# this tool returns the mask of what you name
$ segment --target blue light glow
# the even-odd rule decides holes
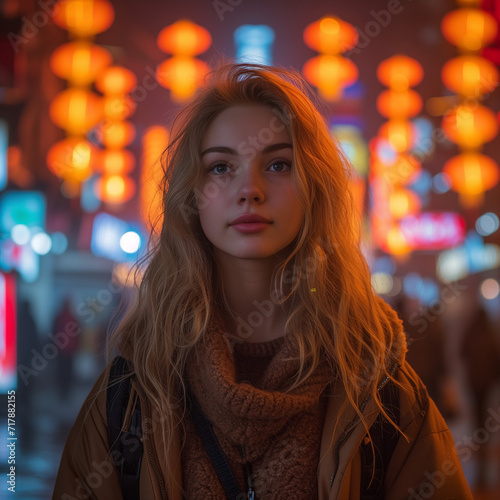
[[[7,159],[8,137],[8,131],[7,124],[4,120],[0,120],[0,190],[4,189],[7,185],[8,178]]]
[[[239,63],[254,63],[268,65],[272,65],[272,58],[271,51],[275,36],[274,31],[269,26],[263,25],[242,25],[235,30],[234,35],[234,42],[236,46],[236,61]]]

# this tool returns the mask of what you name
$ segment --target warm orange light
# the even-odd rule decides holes
[[[172,99],[177,102],[183,102],[190,99],[193,95],[204,77],[210,69],[207,64],[200,60],[188,57],[174,56],[160,64],[157,68],[156,75],[157,81],[163,86],[171,90]]]
[[[132,91],[137,85],[137,78],[133,72],[124,67],[118,66],[109,66],[96,81],[96,88],[105,95],[123,95]]]
[[[461,105],[448,112],[444,117],[442,123],[442,128],[449,140],[465,148],[474,149],[495,138],[498,132],[498,123],[495,113],[488,108],[480,105],[471,106]]]
[[[472,8],[461,8],[452,11],[445,15],[441,23],[441,29],[445,38],[451,43],[466,51],[477,51],[492,42],[496,37],[498,30],[498,24],[494,16],[483,10]]]
[[[388,165],[384,165],[383,164],[379,175],[384,175],[384,180],[392,185],[407,185],[414,181],[421,171],[422,170],[421,163],[411,154],[400,153],[392,164]]]
[[[392,89],[399,90],[405,90],[418,84],[423,79],[423,69],[420,63],[413,58],[403,55],[395,55],[381,62],[377,68],[377,77],[381,83]]]
[[[55,23],[59,26],[65,29],[79,38],[91,37],[108,29],[114,21],[114,10],[112,4],[106,0],[60,0],[54,9],[52,15]]]
[[[110,121],[103,126],[101,132],[101,142],[106,148],[113,149],[120,149],[125,147],[133,141],[136,133],[135,128],[130,122],[122,121],[118,121],[114,122]]]
[[[407,254],[411,251],[411,247],[406,240],[399,226],[395,225],[388,231],[385,245],[386,243],[386,251],[391,254],[397,256],[403,256]]]
[[[324,98],[328,100],[334,100],[340,97],[343,89],[355,83],[358,77],[358,70],[355,64],[351,61],[341,56],[325,55],[320,55],[307,61],[303,68],[303,73],[306,79],[312,84],[317,87]]]
[[[500,179],[500,172],[498,164],[491,158],[485,155],[474,153],[464,153],[453,157],[446,162],[443,168],[443,172],[448,175],[451,180],[453,190],[466,195],[477,195],[496,186]]]
[[[394,150],[400,153],[407,151],[413,146],[415,134],[414,133],[414,127],[411,123],[404,120],[390,120],[383,124],[379,129],[379,136],[387,140]]]
[[[389,197],[389,209],[392,216],[396,219],[400,219],[405,216],[417,213],[421,207],[421,202],[419,197],[415,192],[403,188],[399,188],[392,191]]]
[[[210,47],[212,40],[210,33],[203,27],[188,20],[180,20],[164,28],[159,34],[157,39],[157,43],[160,49],[167,53],[170,53],[179,56],[194,56],[203,53]]]
[[[129,173],[135,168],[135,156],[130,151],[123,149],[118,149],[116,150],[110,149],[100,151],[97,162],[98,169],[108,176],[117,174],[120,175],[124,175]]]
[[[377,108],[380,114],[386,118],[401,119],[407,118],[415,116],[421,111],[423,104],[421,96],[416,92],[412,90],[396,90],[388,89],[379,94],[376,103]]]
[[[55,97],[50,105],[49,112],[51,118],[55,124],[69,132],[70,135],[83,135],[100,121],[103,115],[102,103],[100,97],[94,93],[86,90],[70,88],[62,92]]]
[[[95,163],[97,151],[91,143],[81,138],[68,138],[54,144],[49,150],[46,158],[47,164],[52,173],[59,177],[74,183],[83,181],[91,175],[93,167]]]
[[[305,30],[303,37],[306,44],[314,50],[327,55],[336,55],[350,49],[356,45],[358,38],[358,34],[355,28],[350,24],[336,17],[326,17],[308,25]]]
[[[163,126],[152,126],[146,130],[142,140],[141,174],[140,185],[140,203],[143,222],[144,221],[150,228],[153,223],[158,223],[162,213],[162,195],[161,182],[164,174],[161,163],[161,156],[168,145],[168,132]]]
[[[72,42],[59,46],[52,54],[50,60],[50,65],[53,72],[61,78],[68,80],[71,84],[79,86],[85,86],[91,83],[105,68],[111,64],[112,60],[111,54],[106,49],[82,40],[77,42]]]
[[[118,175],[112,175],[108,176],[103,176],[96,182],[95,189],[96,196],[104,202],[112,204],[119,204],[128,201],[134,194],[136,189],[135,182],[131,178]]]
[[[491,93],[499,85],[499,72],[494,64],[488,60],[477,56],[460,56],[447,61],[442,68],[441,77],[444,84],[450,90],[464,96],[480,97],[481,95]]]
[[[103,110],[105,117],[106,117],[112,120],[123,120],[133,114],[137,106],[136,102],[132,98],[128,96],[122,95],[113,95],[107,96],[107,95],[103,97]]]

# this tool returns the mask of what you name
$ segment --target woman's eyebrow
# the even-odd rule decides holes
[[[206,154],[215,152],[219,153],[223,153],[232,155],[236,155],[239,153],[234,149],[229,147],[223,146],[215,146],[205,149],[201,154],[201,158]],[[289,143],[278,143],[272,144],[267,146],[262,149],[262,152],[265,153],[274,152],[279,150],[288,148],[293,149],[293,146]]]
[[[201,157],[202,157],[206,154],[214,152],[220,153],[224,153],[233,155],[237,155],[237,151],[229,147],[221,146],[213,146],[215,147],[210,147],[206,149],[201,153]]]

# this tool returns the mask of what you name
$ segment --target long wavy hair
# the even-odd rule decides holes
[[[171,141],[162,158],[165,173],[162,186],[163,208],[159,229],[152,233],[150,250],[135,303],[114,333],[111,343],[130,358],[138,381],[155,411],[162,416],[165,435],[164,449],[168,453],[174,430],[182,420],[185,411],[183,374],[187,357],[193,348],[203,337],[221,294],[211,245],[202,230],[194,197],[202,175],[200,150],[203,137],[214,118],[229,106],[252,103],[270,106],[286,126],[293,145],[293,161],[292,178],[305,210],[305,219],[288,255],[276,267],[272,281],[273,292],[287,307],[289,314],[285,330],[297,349],[301,365],[289,389],[301,384],[325,361],[331,366],[332,377],[342,382],[347,396],[345,405],[352,407],[365,425],[360,403],[368,396],[384,411],[376,388],[383,377],[392,378],[390,352],[394,334],[390,319],[372,289],[369,269],[360,248],[360,222],[353,204],[350,187],[351,166],[331,137],[325,121],[312,102],[308,86],[298,73],[274,67],[245,64],[228,64],[210,74],[204,86],[190,104],[182,110],[175,122]]]

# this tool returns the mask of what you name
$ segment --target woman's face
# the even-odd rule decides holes
[[[304,217],[304,212],[292,181],[293,151],[291,140],[285,125],[274,111],[268,105],[234,105],[219,114],[210,125],[202,141],[201,150],[203,172],[203,179],[195,192],[201,225],[205,234],[219,257],[225,255],[245,259],[268,258],[278,253],[290,244],[298,234]]]

